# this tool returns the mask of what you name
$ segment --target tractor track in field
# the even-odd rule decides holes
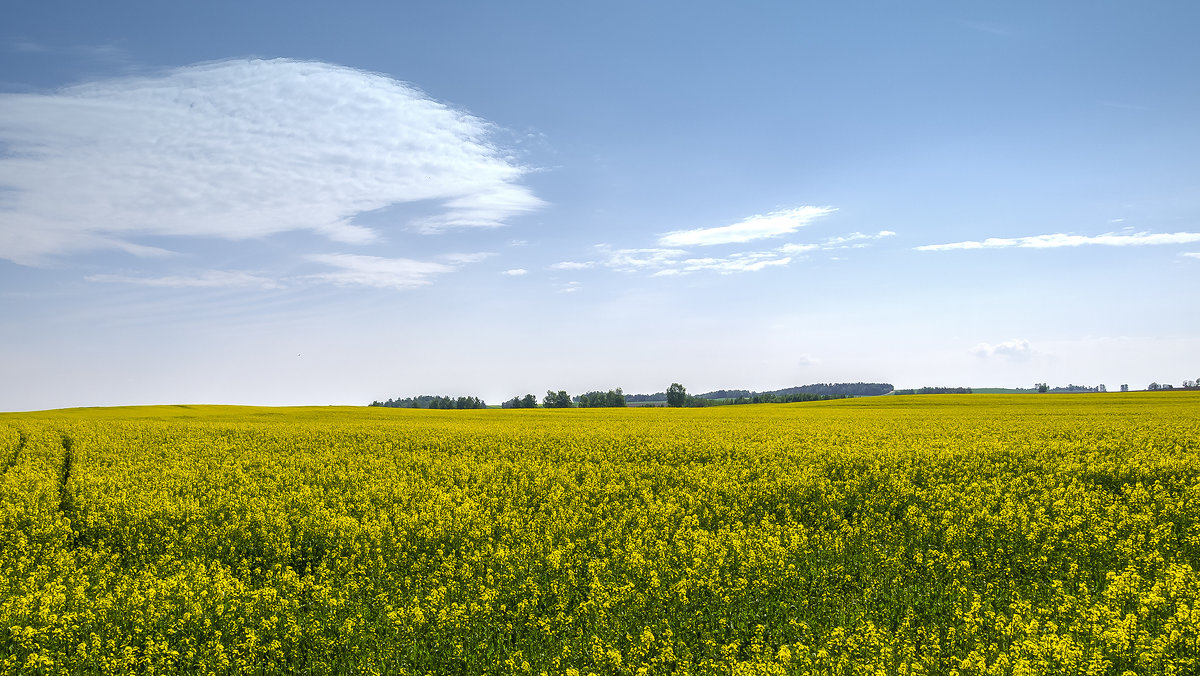
[[[59,511],[65,514],[69,514],[74,510],[73,497],[68,487],[72,466],[74,459],[73,440],[65,434],[62,435],[63,457],[62,468],[60,474],[58,491],[59,497]]]

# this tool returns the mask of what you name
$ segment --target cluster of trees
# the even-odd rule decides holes
[[[627,406],[626,397],[620,388],[607,391],[593,391],[572,397],[565,390],[553,391],[548,389],[542,403],[543,408],[566,408],[575,407],[584,408],[623,407]],[[525,395],[523,402],[533,401],[533,395]],[[533,403],[528,406],[513,406],[516,407],[532,407]]]
[[[594,391],[573,397],[574,403],[581,408],[616,407],[624,407],[627,405],[626,398],[620,387],[606,392],[598,391]]]
[[[673,407],[702,407],[726,405],[736,405],[770,403],[787,403],[817,401],[848,398],[852,395],[842,393],[830,394],[819,394],[810,392],[794,391],[787,393],[768,392],[756,393],[745,391],[717,391],[725,394],[741,392],[747,392],[746,395],[718,398],[710,398],[713,392],[697,396],[689,395],[681,384],[673,383],[666,393],[666,405]],[[793,391],[801,388],[788,388]]]
[[[967,387],[922,387],[922,388],[898,390],[892,392],[897,395],[926,394],[973,394],[972,388]]]
[[[1146,389],[1152,391],[1176,389],[1170,384],[1153,382],[1148,385]],[[1183,380],[1181,389],[1188,390],[1200,389],[1200,380]]]
[[[1095,386],[1085,386],[1070,384],[1064,387],[1057,387],[1051,388],[1045,383],[1039,383],[1037,386],[1039,393],[1094,393],[1107,392],[1106,386],[1102,384]]]
[[[572,397],[566,391],[560,390],[555,392],[548,389],[541,405],[545,408],[568,408],[573,407]]]
[[[482,409],[488,407],[483,400],[473,396],[462,396],[455,398],[446,396],[420,395],[421,396],[398,399],[389,399],[385,402],[373,401],[369,406],[381,407],[435,409]]]
[[[527,394],[523,397],[515,397],[502,403],[501,407],[505,409],[520,408],[536,408],[538,404],[536,397],[531,394]]]

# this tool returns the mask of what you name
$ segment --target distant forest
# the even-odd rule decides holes
[[[856,383],[820,383],[793,387],[770,391],[757,392],[748,390],[718,390],[695,395],[697,398],[711,400],[736,400],[757,398],[761,401],[779,401],[783,398],[799,395],[817,395],[823,397],[836,397],[879,396],[893,391],[893,385],[885,383]],[[660,392],[653,394],[645,394],[625,395],[628,403],[667,402],[667,392]],[[788,401],[810,401],[814,399],[800,397]],[[740,402],[744,403],[760,403],[758,402]]]
[[[653,394],[624,394],[621,388],[605,391],[593,391],[573,396],[562,390],[548,390],[540,403],[533,393],[514,397],[502,403],[501,408],[569,408],[624,407],[630,404],[659,405],[678,407],[698,407],[718,405],[801,402],[887,394],[893,391],[893,386],[886,383],[820,383],[764,392],[745,390],[719,390],[691,396],[682,385],[675,383],[666,391]],[[476,397],[457,397],[422,395],[415,397],[398,398],[372,402],[369,406],[399,408],[448,409],[475,409],[487,407],[483,400]]]

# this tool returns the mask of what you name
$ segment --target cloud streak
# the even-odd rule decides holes
[[[456,266],[442,263],[401,258],[394,258],[338,253],[334,254],[318,254],[307,256],[309,261],[335,268],[334,271],[309,275],[306,279],[343,286],[360,286],[384,289],[408,289],[431,284],[434,277],[454,271]]]
[[[505,225],[508,220],[543,204],[520,180],[529,172],[490,141],[495,128],[485,121],[432,100],[411,86],[384,76],[322,63],[284,60],[236,60],[190,66],[151,76],[106,80],[65,88],[52,94],[0,94],[0,194],[0,258],[36,266],[55,256],[100,249],[120,250],[136,255],[162,254],[164,249],[139,242],[141,237],[200,237],[242,240],[292,231],[310,231],[343,243],[364,243],[379,239],[379,232],[354,222],[357,214],[401,203],[421,202],[435,206],[432,214],[406,224],[421,232]]]
[[[815,219],[836,211],[831,207],[802,206],[794,209],[777,211],[762,215],[755,215],[730,225],[668,232],[659,238],[658,244],[667,247],[705,246],[734,243],[742,243],[790,234],[807,225]]]
[[[211,288],[256,287],[266,289],[275,289],[283,287],[278,281],[256,274],[243,271],[217,270],[208,270],[189,275],[143,276],[118,274],[96,274],[85,277],[86,281],[96,282],[130,284],[163,288]]]
[[[1145,233],[1117,234],[1111,233],[1094,236],[1075,235],[1059,233],[1013,238],[990,238],[979,241],[966,241],[943,244],[925,245],[914,248],[919,251],[938,251],[1015,248],[1030,248],[1041,249],[1084,246],[1091,245],[1114,246],[1145,246],[1179,244],[1200,242],[1200,233],[1186,232],[1175,233]]]
[[[608,245],[598,245],[593,249],[598,256],[592,260],[559,262],[549,266],[551,270],[574,271],[602,268],[628,273],[648,272],[656,276],[670,276],[701,272],[714,272],[720,274],[755,272],[770,268],[787,266],[797,257],[813,252],[868,246],[871,242],[895,235],[892,231],[883,230],[875,234],[854,233],[827,238],[819,243],[787,243],[771,249],[736,252],[721,256],[695,256],[684,248],[629,248],[615,249]]]

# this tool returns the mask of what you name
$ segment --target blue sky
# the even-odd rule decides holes
[[[694,393],[721,388],[773,389],[812,382],[885,381],[900,386],[1146,385],[1200,378],[1200,89],[1193,3],[481,3],[76,3],[10,2],[0,35],[0,410],[147,403],[348,404],[426,393],[480,396],[491,403],[545,389],[659,391],[677,380]]]

